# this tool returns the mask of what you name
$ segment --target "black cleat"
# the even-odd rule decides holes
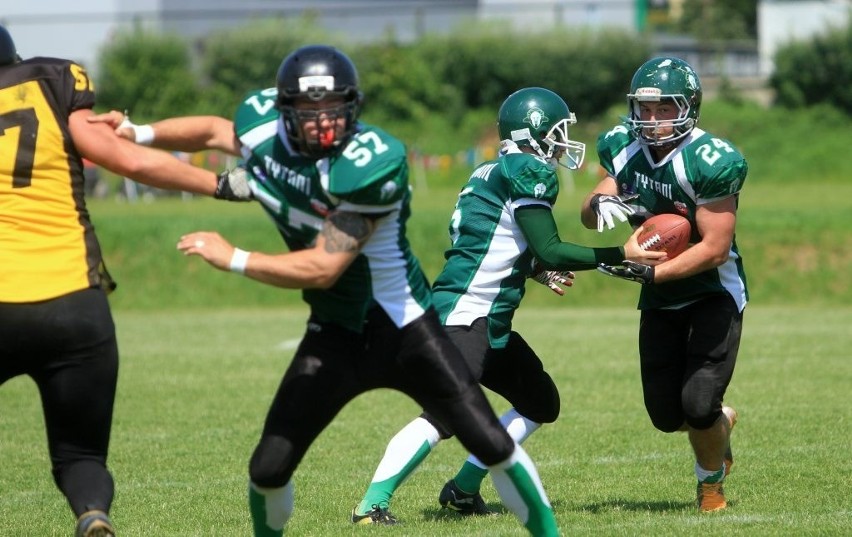
[[[482,497],[478,492],[471,494],[461,491],[456,485],[454,480],[450,480],[444,486],[439,496],[439,502],[443,508],[446,508],[465,516],[472,515],[488,516],[497,514],[487,507]]]
[[[356,511],[358,506],[354,507],[352,511],[351,520],[353,524],[362,525],[372,524],[387,525],[396,525],[398,521],[395,516],[391,514],[387,508],[383,508],[378,505],[373,505],[371,510],[367,513],[363,515],[358,515]]]

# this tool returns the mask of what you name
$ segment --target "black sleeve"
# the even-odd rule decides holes
[[[543,205],[531,205],[518,208],[515,212],[515,218],[525,238],[532,253],[539,263],[547,270],[566,270],[577,271],[595,269],[599,263],[614,264],[620,264],[625,257],[621,247],[612,247],[594,248],[561,241],[551,210]]]

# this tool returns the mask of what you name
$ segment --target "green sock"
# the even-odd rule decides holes
[[[413,472],[431,452],[431,447],[428,441],[423,444],[404,465],[399,472],[384,480],[371,482],[366,492],[364,497],[356,510],[356,514],[363,515],[372,510],[374,505],[387,509],[395,491]]]
[[[723,480],[724,476],[724,469],[725,471],[724,465],[720,470],[705,478],[701,483],[706,483],[710,484],[717,483]]]
[[[453,480],[458,488],[464,492],[469,494],[473,494],[479,492],[482,482],[488,474],[488,470],[479,467],[466,460],[463,465]]]
[[[249,486],[249,505],[252,518],[255,537],[283,537],[283,529],[276,530],[269,527],[266,522],[267,518],[266,497],[262,494],[254,490],[253,486]]]

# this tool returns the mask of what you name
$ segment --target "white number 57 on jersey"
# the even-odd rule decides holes
[[[365,132],[358,135],[350,142],[342,153],[344,157],[352,161],[356,167],[362,167],[367,165],[372,159],[374,154],[378,155],[383,153],[389,149],[389,146],[385,144],[375,132]]]

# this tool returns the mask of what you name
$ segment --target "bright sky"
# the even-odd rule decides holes
[[[32,0],[25,2],[14,0],[0,0],[0,21],[10,32],[20,55],[25,58],[36,56],[47,56],[71,59],[80,62],[94,72],[98,50],[108,39],[117,24],[115,14],[119,8],[117,4],[127,4],[118,0]],[[146,4],[145,0],[141,0],[136,4],[144,4],[137,9],[144,9]]]

